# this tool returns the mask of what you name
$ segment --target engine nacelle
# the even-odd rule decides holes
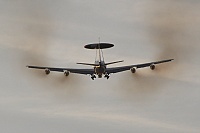
[[[70,72],[66,70],[65,69],[64,74],[65,76],[69,76],[69,74]]]
[[[134,67],[130,69],[132,73],[136,73],[136,68]]]
[[[50,70],[49,69],[45,69],[45,71],[46,75],[50,74]]]
[[[151,70],[155,70],[156,66],[153,64],[151,64],[150,67]]]

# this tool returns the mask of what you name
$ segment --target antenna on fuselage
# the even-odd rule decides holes
[[[103,62],[104,60],[103,53],[102,49],[105,49],[110,48],[114,46],[114,44],[108,43],[101,43],[100,40],[100,36],[99,38],[99,42],[97,43],[88,44],[84,46],[84,48],[89,49],[95,49],[96,50],[96,54],[95,61],[96,62],[99,55],[99,59],[101,59],[101,55],[102,53]]]
[[[99,62],[101,62],[101,55],[100,42],[100,36],[99,38],[99,42],[98,46],[99,54]]]
[[[99,58],[101,62],[101,60],[102,58],[104,62],[104,60],[103,51],[101,47],[100,36],[99,39],[99,46],[98,44],[99,50]]]

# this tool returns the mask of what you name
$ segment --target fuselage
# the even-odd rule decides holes
[[[100,43],[100,40],[99,43],[86,45],[85,48],[90,49],[96,49],[96,52],[95,65],[93,65],[94,67],[94,74],[91,75],[91,77],[94,81],[94,78],[96,78],[95,74],[96,76],[97,74],[98,78],[102,78],[103,74],[104,76],[104,77],[108,79],[109,78],[109,74],[106,73],[106,68],[107,64],[104,61],[103,53],[102,49],[109,48],[114,46],[113,44],[105,43]]]
[[[104,73],[105,75],[106,71],[106,66],[104,61],[99,61],[101,62],[96,62],[94,63],[98,65],[94,67],[94,71],[96,75],[98,75],[99,78],[101,78]]]

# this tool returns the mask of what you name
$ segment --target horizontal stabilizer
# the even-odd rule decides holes
[[[120,60],[122,61],[118,61],[107,63],[104,65],[109,65],[122,62],[125,60]]]
[[[76,63],[78,64],[85,65],[94,66],[98,66],[98,64],[85,63]]]

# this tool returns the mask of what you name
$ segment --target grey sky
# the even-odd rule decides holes
[[[196,0],[116,0],[99,1],[95,0],[91,1],[87,0],[59,0],[55,1],[47,0],[0,0],[0,58],[1,62],[0,79],[0,131],[4,133],[14,133],[18,132],[25,133],[42,133],[46,132],[51,133],[58,132],[62,133],[67,132],[130,132],[153,133],[157,132],[182,133],[196,133],[200,132],[200,127],[199,104],[200,85],[199,81],[200,77],[199,67],[200,31],[200,2]],[[44,75],[43,71],[28,70],[25,66],[28,64],[33,65],[42,65],[62,67],[85,67],[74,64],[79,61],[86,62],[94,62],[95,52],[90,50],[86,50],[82,47],[87,43],[98,42],[98,37],[101,37],[101,42],[110,42],[116,44],[113,49],[105,50],[104,54],[106,61],[110,61],[124,59],[124,63],[117,65],[123,65],[139,63],[169,58],[175,58],[174,62],[167,64],[158,66],[156,70],[152,71],[148,69],[140,70],[134,75],[129,72],[112,75],[109,80],[99,79],[91,81],[89,76],[84,76],[71,74],[67,78],[61,73],[52,73],[48,76]]]

